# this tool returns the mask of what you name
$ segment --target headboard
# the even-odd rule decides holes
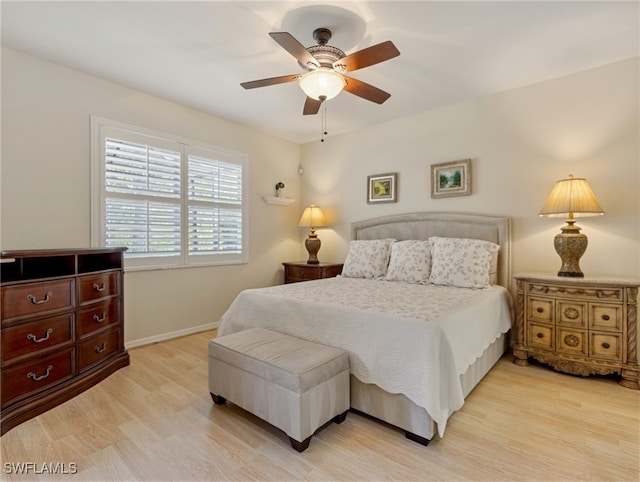
[[[480,239],[490,241],[501,246],[498,259],[498,283],[509,290],[511,281],[511,231],[510,218],[471,214],[434,212],[418,212],[385,216],[351,223],[351,240],[364,240],[390,238],[401,240],[419,239],[425,240],[432,236]]]

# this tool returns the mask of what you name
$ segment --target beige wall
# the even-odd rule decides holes
[[[557,271],[561,263],[553,247],[553,238],[564,223],[562,219],[537,216],[555,181],[571,174],[588,179],[606,214],[602,217],[581,218],[577,221],[589,239],[589,247],[580,264],[586,275],[613,275],[640,278],[640,243],[639,62],[636,58],[579,73],[379,125],[346,135],[327,138],[324,143],[314,142],[303,146],[303,203],[317,203],[334,219],[333,227],[317,231],[324,244],[318,256],[324,260],[343,260],[346,254],[351,222],[388,214],[418,211],[468,212],[510,216],[513,220],[513,271]],[[430,164],[472,158],[472,196],[430,199]],[[368,175],[398,171],[398,203],[367,205],[366,200],[366,180]]]
[[[282,281],[282,261],[298,259],[300,254],[298,219],[300,215],[300,202],[285,207],[264,204],[259,194],[273,194],[275,182],[285,182],[287,197],[300,198],[300,179],[297,171],[300,160],[299,146],[221,119],[7,49],[2,49],[2,137],[0,245],[2,249],[85,247],[90,245],[90,116],[95,115],[160,131],[249,154],[249,246],[250,262],[243,265],[127,273],[125,279],[125,295],[126,339],[129,345],[174,333],[187,332],[217,321],[239,291],[245,288],[276,284]]]
[[[588,178],[606,213],[604,217],[578,220],[591,243],[580,264],[585,274],[640,276],[640,187],[639,60],[634,59],[380,125],[349,134],[299,146],[221,119],[3,48],[2,53],[2,138],[0,224],[1,249],[82,247],[90,245],[90,115],[96,115],[247,153],[250,161],[250,262],[246,265],[127,273],[125,280],[126,339],[129,346],[173,334],[195,330],[216,321],[241,289],[281,283],[281,261],[300,259],[306,254],[301,243],[307,233],[295,227],[303,205],[314,202],[322,206],[334,226],[318,231],[323,243],[320,260],[345,260],[351,222],[387,214],[428,210],[483,213],[512,216],[514,230],[514,271],[557,271],[560,261],[551,244],[563,221],[536,216],[554,182],[570,173]],[[473,192],[472,196],[432,200],[429,186],[430,164],[466,158],[473,159]],[[366,176],[386,172],[399,172],[399,199],[396,204],[370,205],[366,204]],[[259,195],[271,194],[276,180],[286,183],[287,196],[302,199],[288,207],[264,204]],[[301,182],[296,170],[300,161],[305,169]]]

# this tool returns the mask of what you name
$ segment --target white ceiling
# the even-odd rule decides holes
[[[330,43],[348,53],[391,39],[402,54],[394,59],[354,72],[352,76],[391,93],[391,98],[381,106],[344,92],[326,104],[329,136],[464,101],[640,55],[640,2],[549,1],[447,2],[350,1],[332,2],[286,1],[222,1],[28,2],[1,1],[2,45],[142,91],[299,143],[318,140],[321,133],[321,116],[302,116],[304,96],[295,82],[250,90],[241,89],[241,82],[302,72],[296,60],[267,35],[271,31],[288,31],[307,47],[314,44],[312,33],[316,27],[326,27],[334,31]]]

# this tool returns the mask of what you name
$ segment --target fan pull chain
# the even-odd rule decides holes
[[[324,136],[327,135],[326,120],[327,115],[326,114],[326,109],[327,111],[326,104],[326,103],[323,99],[322,104],[322,123],[321,127],[322,129],[321,138],[321,142],[324,142]]]

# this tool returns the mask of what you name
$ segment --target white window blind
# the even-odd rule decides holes
[[[246,262],[246,208],[243,202],[246,166],[246,156],[210,146],[198,145],[192,142],[96,118],[92,118],[93,169],[92,200],[92,229],[94,245],[129,247],[124,257],[127,268],[177,267],[199,264],[222,264]]]

